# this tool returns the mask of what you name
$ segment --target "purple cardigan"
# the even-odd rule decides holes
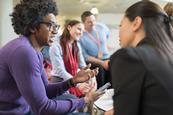
[[[27,113],[30,109],[30,107],[31,107],[35,114],[38,115],[46,115],[65,114],[74,110],[78,108],[80,108],[84,106],[84,100],[83,98],[79,99],[71,99],[60,101],[62,100],[53,100],[52,98],[56,97],[57,94],[61,95],[65,91],[69,88],[67,83],[66,81],[58,84],[48,84],[47,76],[46,75],[44,71],[43,64],[43,58],[41,52],[36,51],[32,46],[26,37],[20,37],[10,42],[6,45],[0,49],[0,105],[0,115],[19,115]]]

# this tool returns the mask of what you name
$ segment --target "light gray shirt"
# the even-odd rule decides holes
[[[51,75],[53,76],[57,76],[61,78],[63,78],[63,80],[67,80],[73,77],[70,73],[67,72],[64,64],[63,55],[62,46],[61,48],[60,41],[58,40],[54,42],[50,48],[50,57],[52,65],[53,69],[52,67]],[[78,58],[79,68],[82,68],[86,66],[86,64],[83,56],[81,47],[79,43],[77,43],[79,50],[78,54]]]

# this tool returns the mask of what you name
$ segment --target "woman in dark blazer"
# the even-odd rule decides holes
[[[168,17],[162,9],[156,4],[150,1],[141,1],[136,3],[127,9],[123,18],[120,25],[120,30],[119,32],[121,49],[114,53],[111,58],[110,64],[110,68],[112,79],[113,86],[115,93],[113,97],[114,101],[114,114],[117,115],[173,115],[173,52],[173,34]]]

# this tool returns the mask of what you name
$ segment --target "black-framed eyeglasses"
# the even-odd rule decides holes
[[[56,31],[60,28],[60,27],[61,26],[53,22],[46,22],[42,21],[44,22],[40,22],[40,24],[44,24],[48,26],[49,31],[57,30]]]

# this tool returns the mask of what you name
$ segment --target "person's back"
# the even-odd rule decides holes
[[[21,114],[18,110],[22,109],[26,112],[29,111],[29,107],[24,98],[22,97],[17,85],[15,82],[15,79],[12,74],[16,74],[15,71],[11,70],[11,66],[12,68],[14,62],[23,61],[18,59],[13,55],[17,55],[19,54],[17,53],[19,50],[25,52],[33,49],[26,38],[19,38],[14,40],[5,46],[0,49],[0,77],[0,96],[0,114],[3,114],[3,110],[8,111],[14,114]],[[17,71],[21,71],[20,70],[17,66],[16,69],[18,68],[19,70]],[[20,81],[21,83],[24,81]],[[20,56],[22,57],[22,55],[19,55]],[[30,53],[29,51],[28,53]],[[12,92],[14,93],[11,93]]]
[[[143,88],[142,90],[143,96],[140,98],[141,102],[141,107],[139,107],[140,113],[138,114],[143,115],[150,115],[148,114],[155,115],[164,115],[162,114],[168,115],[172,115],[173,109],[172,111],[173,105],[173,91],[172,93],[173,87],[173,70],[173,62],[169,62],[161,57],[159,53],[156,50],[149,46],[145,46],[145,45],[136,49],[136,52],[139,57],[140,58],[141,58],[142,63],[146,71],[145,70],[143,78],[144,80],[142,84],[143,84]],[[142,48],[145,47],[145,49]]]
[[[125,12],[125,14],[121,21],[120,26],[119,34],[120,40],[120,45],[122,48],[116,52],[111,56],[110,63],[110,68],[112,80],[113,87],[115,91],[115,95],[113,96],[114,102],[114,111],[116,115],[172,115],[173,111],[173,92],[172,94],[173,86],[173,51],[173,38],[172,27],[170,23],[169,18],[162,9],[156,3],[149,1],[139,1],[128,8]]]
[[[173,92],[172,94],[173,86],[173,76],[172,78],[173,72],[173,65],[169,62],[165,61],[155,49],[149,45],[141,42],[142,44],[134,48],[121,49],[116,52],[111,58],[111,74],[113,75],[117,75],[117,76],[121,75],[121,78],[115,77],[117,78],[113,78],[113,85],[115,88],[114,104],[116,115],[122,115],[120,114],[127,115],[131,114],[134,115],[172,115],[173,101]],[[123,109],[119,109],[126,105],[127,107],[125,112]],[[122,66],[116,67],[118,66],[114,63],[117,63],[120,62]],[[121,72],[124,72],[123,76],[122,77]],[[129,61],[125,60],[128,59]]]

